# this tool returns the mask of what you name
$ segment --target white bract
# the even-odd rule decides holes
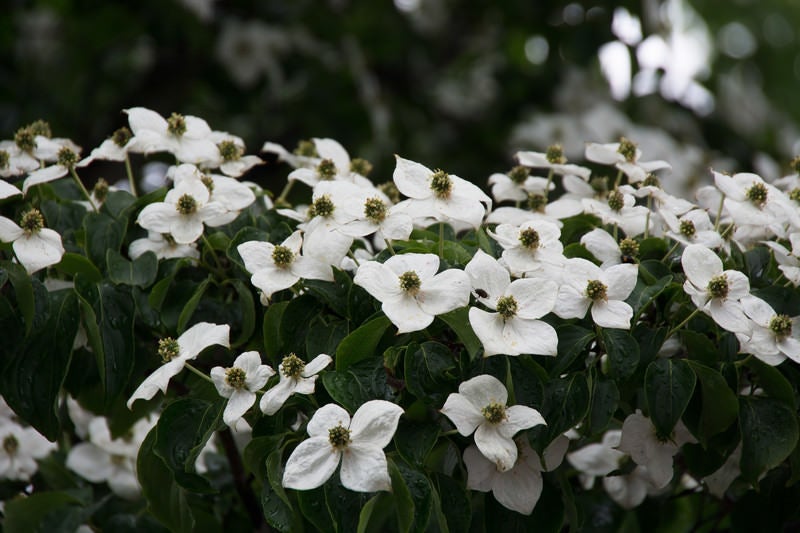
[[[198,117],[173,113],[168,120],[156,112],[142,107],[136,107],[125,110],[128,115],[129,125],[134,135],[133,146],[129,147],[130,151],[146,153],[164,151],[172,153],[178,161],[185,163],[201,164],[214,162],[219,156],[219,150],[211,138],[212,131],[206,121]]]
[[[451,420],[460,434],[464,436],[474,434],[475,443],[483,456],[494,464],[499,471],[507,471],[517,463],[518,450],[513,438],[519,431],[545,423],[540,413],[533,408],[521,405],[507,406],[508,393],[504,385],[496,378],[490,375],[480,375],[459,384],[458,393],[451,393],[440,411]]]
[[[403,409],[397,405],[383,400],[372,400],[363,404],[351,417],[340,405],[328,404],[317,410],[309,421],[306,429],[310,438],[299,444],[287,461],[283,477],[283,487],[307,491],[320,486],[331,477],[341,462],[340,476],[342,485],[348,489],[359,492],[389,491],[391,487],[387,461],[383,450],[391,440],[397,428],[399,418],[403,413]]]
[[[255,194],[248,186],[230,177],[213,174],[203,174],[196,166],[189,164],[183,164],[176,167],[171,167],[166,176],[172,179],[176,187],[184,181],[200,181],[209,191],[208,203],[219,203],[222,207],[221,212],[207,216],[203,220],[205,224],[214,227],[230,223],[237,217],[240,211],[252,204],[255,200]]]
[[[20,225],[5,217],[0,216],[0,241],[13,243],[12,247],[17,258],[29,274],[60,262],[65,252],[60,235],[56,231],[44,227],[44,219],[39,210],[31,209],[23,214]]]
[[[766,363],[772,365],[780,364],[788,357],[796,363],[800,363],[800,318],[776,313],[768,303],[761,299],[750,295],[741,299],[743,312],[754,322],[751,335],[736,334],[742,346],[742,350],[752,354]]]
[[[278,383],[266,391],[260,401],[260,408],[264,414],[271,416],[277,412],[292,394],[312,394],[315,389],[315,384],[320,372],[332,362],[332,358],[326,354],[320,354],[307,364],[293,353],[283,358],[278,370],[280,379]]]
[[[150,400],[159,390],[165,394],[170,379],[182,370],[188,361],[194,359],[206,348],[213,345],[220,345],[229,348],[229,325],[219,325],[203,322],[194,325],[176,339],[168,338],[161,339],[158,344],[158,355],[162,358],[163,364],[145,379],[134,392],[126,403],[130,410],[134,402],[138,399]]]
[[[49,441],[32,427],[24,427],[11,420],[4,420],[0,427],[0,479],[27,481],[38,471],[38,465],[36,460],[44,458],[57,448],[57,444]]]
[[[558,339],[555,329],[548,324],[538,319],[550,312],[554,307],[559,287],[554,281],[541,279],[519,279],[511,282],[509,272],[493,258],[480,249],[464,269],[470,279],[473,290],[478,296],[478,300],[496,313],[488,312],[473,307],[469,311],[469,320],[476,334],[483,344],[485,357],[497,354],[518,355],[525,353],[556,356]]]
[[[630,322],[633,316],[633,311],[630,305],[623,301],[628,297],[635,287],[638,275],[638,266],[631,264],[620,264],[612,266],[605,270],[582,258],[574,258],[566,260],[558,296],[553,312],[561,318],[583,318],[591,306],[591,317],[598,326],[609,328],[630,329]]]
[[[361,264],[354,278],[354,283],[360,286],[382,303],[382,310],[398,329],[398,333],[403,333],[422,330],[432,323],[434,316],[445,313],[464,306],[469,302],[470,284],[467,274],[461,270],[449,269],[437,274],[439,263],[439,257],[432,254],[419,254],[411,253],[393,256],[384,263],[372,261]]]
[[[737,270],[723,270],[722,261],[714,252],[699,244],[691,244],[685,248],[681,260],[686,279],[683,289],[691,298],[696,307],[713,318],[718,325],[729,331],[749,334],[751,330],[751,323],[742,310],[741,299],[749,295],[750,286],[748,277]]]
[[[663,169],[670,169],[671,165],[665,161],[659,160],[646,162],[640,161],[641,151],[632,143],[628,140],[623,138],[620,142],[603,144],[593,143],[587,143],[585,153],[587,159],[595,162],[614,166],[627,175],[630,183],[634,183],[642,181],[646,178],[648,173]]]
[[[211,369],[210,376],[219,394],[228,399],[223,415],[223,420],[227,426],[233,426],[247,411],[256,402],[256,392],[263,387],[275,372],[271,367],[261,364],[261,357],[257,351],[248,351],[239,355],[234,362],[232,367],[226,368],[218,366]]]
[[[539,271],[544,275],[550,270],[555,269],[559,270],[564,260],[563,251],[563,245],[560,240],[560,228],[555,224],[545,220],[533,220],[529,219],[519,225],[501,223],[492,231],[487,229],[487,233],[493,237],[503,249],[502,261],[514,275],[518,276],[528,272]]]

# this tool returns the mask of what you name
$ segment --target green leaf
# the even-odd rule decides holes
[[[24,342],[21,348],[13,352],[5,359],[0,383],[2,383],[2,395],[14,411],[50,440],[55,441],[60,433],[60,423],[58,415],[58,407],[61,390],[70,362],[73,343],[78,330],[79,321],[78,302],[74,292],[66,290],[50,293],[50,310],[46,322],[29,337]],[[47,298],[47,292],[43,296]]]
[[[336,371],[345,371],[351,365],[364,359],[376,356],[376,349],[380,341],[391,322],[386,316],[380,316],[366,323],[358,328],[343,339],[336,351],[335,358]]]
[[[262,484],[261,501],[262,511],[265,519],[270,526],[282,532],[296,531],[301,530],[302,526],[288,502],[288,498],[280,484],[280,449],[275,449],[269,456],[268,461],[269,479]]]
[[[158,270],[158,260],[155,254],[149,251],[132,261],[127,260],[117,251],[113,249],[108,249],[106,256],[106,261],[109,278],[114,284],[133,285],[141,288],[145,288],[152,284],[156,277]]]
[[[591,262],[597,262],[596,257],[582,244],[578,242],[573,242],[564,247],[563,255],[568,258],[582,258],[587,260]]]
[[[465,488],[462,483],[456,481],[453,477],[444,475],[437,472],[433,474],[433,479],[435,486],[435,494],[438,494],[441,504],[441,511],[445,517],[448,530],[453,533],[465,533],[469,531],[472,517],[471,509],[470,494]]]
[[[232,285],[237,294],[241,312],[241,319],[237,326],[241,330],[238,336],[232,344],[232,348],[240,346],[247,342],[251,337],[255,329],[256,315],[255,304],[250,287],[241,280],[237,279],[230,279],[225,282]]]
[[[31,278],[21,265],[8,261],[3,263],[3,268],[7,274],[9,280],[14,288],[17,304],[22,314],[26,336],[29,334],[33,326],[36,309],[36,306]]]
[[[76,292],[83,303],[82,307],[86,314],[84,322],[97,363],[104,392],[106,405],[110,405],[117,396],[122,393],[128,382],[135,360],[134,316],[135,304],[129,290],[108,283],[94,284],[84,279],[79,275],[75,281]]]
[[[127,191],[119,190],[109,192],[100,209],[102,213],[110,216],[116,219],[126,219],[130,214],[130,209],[136,201],[136,197]]]
[[[688,356],[691,360],[698,361],[708,366],[713,366],[716,362],[718,357],[717,348],[714,343],[705,335],[696,331],[690,330],[681,330],[680,335],[686,350]]]
[[[381,533],[386,531],[386,523],[393,514],[395,509],[394,496],[384,492],[379,492],[368,501],[362,508],[359,514],[359,518],[358,527],[355,533]]]
[[[411,464],[422,466],[436,443],[440,433],[440,429],[437,424],[430,422],[424,422],[412,421],[402,418],[399,423],[394,439],[395,445],[399,453]]]
[[[184,306],[179,315],[177,325],[177,330],[179,334],[184,332],[191,318],[198,306],[208,286],[214,278],[210,275],[199,284],[198,284],[191,296]]]
[[[153,447],[154,452],[163,459],[165,464],[171,471],[176,482],[183,487],[193,492],[214,492],[206,479],[194,473],[195,460],[210,437],[221,425],[222,412],[226,402],[222,399],[213,403],[195,398],[183,398],[175,401],[168,405],[160,416],[157,424],[156,441]]]
[[[740,465],[743,477],[755,484],[762,472],[773,468],[782,462],[791,454],[798,442],[798,421],[794,408],[775,398],[739,397],[739,416],[742,439],[742,455]]]
[[[640,276],[634,289],[626,301],[634,309],[634,316],[631,323],[636,324],[640,315],[650,303],[654,301],[672,282],[672,274],[662,277],[652,284],[645,284]]]
[[[746,366],[756,374],[756,382],[769,396],[779,400],[788,405],[793,409],[796,409],[796,401],[793,387],[790,383],[778,368],[768,365],[755,358],[752,358],[748,361]]]
[[[708,367],[690,360],[687,362],[696,375],[700,382],[700,390],[702,405],[697,431],[697,435],[703,445],[707,443],[709,438],[725,430],[736,420],[738,412],[738,405],[735,394],[728,386],[721,374]]]
[[[603,431],[607,428],[617,409],[620,398],[620,393],[615,381],[601,378],[595,381],[593,387],[590,411],[586,421],[586,430],[589,435],[596,435]]]
[[[312,321],[309,333],[306,338],[305,352],[311,357],[321,353],[330,354],[335,354],[342,341],[349,333],[347,321],[343,319],[336,319],[326,322],[322,317],[318,315]]]
[[[285,355],[291,352],[299,354],[305,351],[306,341],[313,318],[319,314],[323,308],[321,303],[311,295],[303,295],[290,300],[281,317],[279,335],[280,343],[280,353]]]
[[[304,517],[312,524],[316,531],[325,532],[334,532],[335,530],[332,517],[326,502],[324,487],[320,487],[312,490],[298,491],[296,494],[300,509]]]
[[[696,381],[696,376],[687,362],[679,359],[667,359],[663,358],[654,360],[648,367],[645,374],[644,389],[649,409],[649,414],[659,436],[668,437],[685,410],[693,393]]]
[[[73,491],[53,492],[38,492],[26,497],[18,497],[7,501],[4,510],[3,530],[7,532],[31,533],[35,532],[50,533],[73,533],[88,517],[85,511],[86,501],[77,493]]]
[[[123,243],[125,232],[125,226],[119,221],[109,216],[102,213],[91,212],[86,215],[84,223],[87,257],[96,265],[106,265],[106,255],[109,250],[119,251]]]
[[[397,520],[398,530],[403,533],[410,532],[413,525],[415,510],[415,505],[410,491],[400,470],[397,465],[393,460],[388,460],[388,466],[392,487],[392,491],[397,509]]]
[[[530,432],[535,440],[536,448],[540,453],[557,437],[580,422],[586,416],[590,403],[590,393],[586,378],[582,373],[576,373],[571,376],[551,380],[546,386],[543,404],[539,410],[548,426],[535,426]]]
[[[103,276],[99,269],[88,259],[82,255],[74,253],[66,253],[62,256],[62,260],[55,266],[59,271],[68,275],[73,276],[80,274],[86,279],[94,283],[100,282],[103,278]]]
[[[445,322],[456,334],[466,349],[471,360],[475,360],[481,352],[482,344],[475,333],[470,324],[468,315],[469,311],[469,307],[467,306],[439,315],[438,318]]]
[[[347,532],[357,531],[360,511],[367,500],[366,494],[351,491],[345,488],[336,480],[331,480],[324,485],[325,500],[329,511],[333,519],[337,531]]]
[[[148,509],[152,515],[173,532],[184,533],[190,533],[194,530],[195,520],[191,509],[188,503],[186,490],[176,483],[170,470],[161,457],[155,453],[155,447],[157,430],[155,426],[148,434],[140,448],[137,460],[137,476],[142,489],[142,493],[148,504]]]
[[[456,366],[457,360],[449,348],[440,343],[429,341],[419,345],[415,344],[409,344],[404,360],[405,364],[405,377],[407,389],[419,399],[427,403],[441,404],[452,389],[457,378]]]
[[[609,357],[610,369],[611,376],[620,380],[624,380],[632,376],[636,370],[639,362],[639,345],[627,331],[618,329],[611,329],[601,328],[601,338],[606,351]]]
[[[336,313],[342,317],[349,318],[348,311],[348,295],[353,283],[349,274],[339,269],[334,269],[334,281],[312,280],[305,280],[304,285],[310,293],[315,295],[325,303]]]
[[[430,481],[424,474],[402,461],[395,461],[394,463],[400,475],[400,479],[408,491],[408,495],[413,503],[413,521],[408,528],[401,527],[402,531],[422,532],[427,530],[428,525],[433,509],[433,498],[432,493],[433,489]],[[405,525],[408,514],[407,507],[407,502],[402,502],[398,502],[398,508],[404,503],[406,508],[402,513],[403,517],[402,523]],[[400,523],[401,512],[398,510],[398,522]]]
[[[322,376],[323,384],[330,395],[336,402],[342,405],[350,412],[354,412],[365,402],[374,399],[392,400],[394,395],[387,382],[387,377],[382,357],[375,357],[352,365],[345,371],[327,371]]]
[[[281,351],[282,343],[280,335],[281,325],[283,315],[289,303],[290,302],[278,302],[270,305],[267,309],[264,315],[262,331],[265,351],[268,358],[275,360],[280,360],[285,354]]]
[[[557,327],[556,329],[558,340],[558,354],[552,369],[549,375],[556,376],[563,374],[572,364],[577,359],[583,354],[591,341],[596,337],[592,330],[571,324],[565,324]]]

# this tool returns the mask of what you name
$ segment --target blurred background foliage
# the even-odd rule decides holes
[[[172,111],[204,117],[213,128],[243,136],[250,153],[257,153],[264,141],[278,142],[290,149],[307,137],[334,137],[355,156],[366,157],[376,164],[376,181],[390,177],[394,152],[483,184],[490,173],[508,169],[517,148],[542,150],[555,141],[564,143],[568,157],[580,161],[584,141],[611,142],[624,134],[641,145],[647,159],[665,158],[674,164],[674,182],[691,185],[705,178],[709,165],[728,170],[756,170],[769,179],[788,172],[788,162],[799,150],[800,98],[800,2],[789,0],[661,0],[581,1],[353,0],[236,1],[216,0],[6,0],[0,20],[0,138],[11,138],[16,128],[42,117],[50,121],[55,135],[71,137],[88,152],[127,120],[121,109],[143,105],[168,116]],[[604,47],[611,51],[602,64],[598,57]]]

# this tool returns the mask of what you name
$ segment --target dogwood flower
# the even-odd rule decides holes
[[[458,221],[463,222],[475,228],[480,225],[487,211],[491,210],[492,200],[475,185],[463,179],[440,170],[433,171],[421,164],[396,156],[396,165],[393,175],[394,182],[400,192],[410,199],[398,204],[403,206],[402,210],[414,219],[432,217],[441,222]]]
[[[494,464],[498,471],[504,472],[510,470],[517,463],[518,449],[512,437],[520,431],[545,423],[540,413],[533,408],[521,405],[507,406],[508,393],[504,385],[496,378],[490,375],[480,375],[459,384],[458,393],[451,393],[440,411],[451,420],[460,434],[464,436],[474,434],[475,443],[483,456]]]
[[[632,238],[644,232],[648,225],[648,215],[650,211],[647,207],[635,204],[637,199],[631,194],[622,192],[614,189],[609,195],[606,201],[602,201],[594,199],[583,199],[583,203],[585,212],[599,216],[604,224],[616,225],[624,232],[626,236]]]
[[[800,360],[800,317],[793,317],[783,314],[777,314],[769,304],[761,299],[751,295],[741,298],[743,312],[753,321],[754,326],[750,335],[737,334],[743,350],[751,353],[764,362],[771,365],[778,365],[788,357],[798,364]]]
[[[126,127],[122,127],[115,131],[110,138],[105,139],[99,147],[93,149],[90,155],[80,161],[75,165],[78,167],[84,167],[89,165],[95,160],[120,161],[125,161],[128,151],[135,146],[132,132]]]
[[[32,427],[24,427],[11,420],[6,420],[0,427],[0,471],[0,479],[27,481],[38,471],[36,460],[44,458],[57,448],[57,444],[50,442]]]
[[[670,210],[664,210],[658,211],[669,229],[664,234],[685,245],[694,244],[700,244],[707,248],[716,248],[722,246],[723,240],[719,232],[715,230],[707,212],[702,209],[693,209],[679,217],[675,216]]]
[[[206,121],[198,117],[173,113],[167,120],[156,112],[142,107],[135,107],[126,110],[130,128],[134,135],[134,146],[128,150],[145,153],[163,151],[171,152],[178,161],[185,163],[201,164],[214,161],[219,155],[219,150],[211,138],[212,131]]]
[[[244,262],[245,268],[252,274],[251,283],[263,292],[265,298],[269,298],[273,293],[290,287],[302,278],[307,279],[321,279],[327,281],[333,281],[333,274],[330,266],[310,257],[300,255],[303,237],[299,230],[293,233],[278,246],[268,242],[250,241],[240,244],[237,249]]]
[[[183,164],[176,167],[171,167],[166,176],[173,179],[176,187],[184,181],[195,180],[201,182],[209,191],[208,203],[219,203],[222,207],[222,212],[205,217],[202,221],[207,225],[215,227],[230,223],[239,215],[240,211],[252,204],[255,200],[255,194],[248,186],[231,177],[212,174],[203,174],[195,165]]]
[[[256,392],[263,387],[275,372],[270,366],[261,364],[261,359],[258,351],[248,351],[239,355],[234,362],[232,367],[226,368],[218,366],[211,369],[210,376],[219,394],[228,399],[223,415],[223,420],[227,426],[233,426],[247,411],[256,402]]]
[[[554,173],[560,175],[571,175],[578,176],[587,182],[592,172],[589,168],[573,164],[568,164],[561,145],[550,145],[546,152],[542,153],[530,151],[521,151],[516,153],[515,156],[520,165],[533,168],[545,168]]]
[[[353,281],[382,303],[382,310],[398,329],[398,333],[403,333],[422,330],[431,324],[435,315],[443,314],[465,305],[469,302],[470,284],[467,274],[461,270],[449,269],[437,274],[439,263],[439,257],[433,254],[422,254],[411,253],[393,256],[384,263],[369,261],[360,265]]]
[[[157,232],[149,231],[147,237],[142,238],[132,241],[129,247],[128,253],[131,259],[135,259],[149,251],[155,253],[158,259],[167,259],[184,257],[198,259],[200,256],[196,243],[186,244],[178,244],[170,234],[162,234]]]
[[[29,274],[60,262],[65,252],[60,235],[54,230],[44,227],[44,219],[40,211],[34,208],[23,214],[19,225],[7,218],[0,216],[0,242],[13,242],[12,247],[17,258]]]
[[[581,237],[580,243],[584,245],[589,252],[602,262],[600,267],[604,269],[611,266],[622,263],[624,258],[630,258],[635,257],[638,252],[638,243],[634,240],[629,238],[623,239],[620,243],[606,231],[600,228],[596,228]]]
[[[689,294],[695,306],[703,312],[710,315],[718,325],[729,331],[749,334],[751,330],[750,322],[743,312],[740,300],[750,294],[749,280],[745,274],[735,270],[723,270],[722,261],[714,252],[699,244],[691,244],[685,248],[681,260],[686,279],[684,283],[684,291]]]
[[[539,271],[546,272],[551,269],[555,268],[559,269],[564,260],[563,251],[563,245],[560,240],[560,228],[555,224],[545,220],[531,220],[529,216],[526,221],[520,225],[508,224],[499,224],[494,231],[486,230],[498,243],[503,248],[502,261],[514,275],[521,275],[528,272]]]
[[[307,427],[309,438],[296,447],[287,461],[282,481],[285,488],[307,490],[319,487],[331,477],[341,462],[340,476],[343,487],[359,492],[389,491],[391,487],[387,461],[383,449],[391,440],[397,428],[399,418],[403,413],[403,409],[397,405],[384,400],[372,400],[362,404],[352,417],[341,407],[335,404],[328,404],[317,410],[309,421]]]
[[[220,345],[229,348],[229,338],[230,326],[201,322],[191,327],[176,339],[169,337],[161,339],[158,344],[158,355],[162,358],[163,364],[143,381],[130,397],[127,403],[129,410],[137,399],[150,400],[159,390],[165,394],[170,379],[181,371],[187,362],[196,358],[203,350],[212,345]]]
[[[592,319],[599,326],[609,328],[630,329],[630,322],[633,316],[633,310],[624,300],[628,297],[635,287],[638,275],[638,266],[631,264],[621,264],[612,266],[605,270],[582,258],[571,258],[566,261],[558,296],[553,312],[561,318],[583,318],[591,306]]]
[[[27,194],[28,189],[33,186],[57,180],[67,175],[76,165],[78,161],[78,152],[69,147],[65,146],[60,148],[57,154],[57,163],[31,172],[24,181],[22,189],[23,194]]]
[[[497,312],[491,313],[472,307],[469,311],[469,319],[471,325],[484,347],[484,358],[496,354],[519,355],[524,353],[556,356],[558,339],[555,329],[545,322],[537,320],[553,309],[558,292],[558,286],[554,281],[541,279],[519,279],[512,282],[508,271],[493,258],[479,249],[472,260],[466,265],[465,270],[470,279],[474,291],[479,294],[478,301]]]
[[[641,151],[637,146],[627,139],[621,137],[620,142],[603,144],[593,143],[587,143],[585,153],[588,160],[602,164],[613,165],[627,175],[630,183],[636,183],[644,180],[648,174],[660,169],[670,169],[671,165],[665,161],[660,160],[647,162],[640,161]]]
[[[282,359],[278,372],[280,377],[279,383],[267,390],[261,398],[259,406],[263,413],[270,416],[275,414],[292,394],[312,394],[315,389],[315,384],[320,372],[332,362],[332,358],[326,354],[320,354],[311,361],[307,363],[294,354],[290,354]]]

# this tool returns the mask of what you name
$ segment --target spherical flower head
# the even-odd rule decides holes
[[[282,482],[284,487],[299,490],[309,490],[321,486],[332,476],[341,462],[340,475],[342,485],[347,489],[359,492],[372,492],[391,489],[391,481],[388,471],[388,464],[383,449],[392,439],[403,411],[399,406],[384,400],[371,400],[361,405],[351,418],[344,409],[334,404],[327,404],[316,411],[307,425],[309,438],[298,445],[287,460]]]
[[[317,171],[321,180],[331,180],[335,178],[337,174],[337,169],[335,164],[332,159],[323,159],[317,166]]]
[[[175,205],[178,212],[183,215],[190,215],[196,213],[198,209],[198,202],[194,197],[187,193],[180,196],[177,201]]]
[[[779,339],[783,339],[792,335],[792,319],[788,315],[782,314],[777,314],[769,321],[769,330]]]
[[[116,130],[115,130],[111,137],[111,138],[115,145],[121,148],[127,145],[131,139],[133,135],[130,129],[126,127],[122,127]]]
[[[240,368],[236,367],[232,367],[225,370],[225,383],[230,387],[234,389],[240,389],[244,388],[245,384],[246,374],[244,370]]]
[[[220,395],[229,399],[223,414],[223,421],[232,428],[256,402],[256,392],[263,387],[271,376],[275,374],[274,370],[269,366],[261,364],[261,359],[259,353],[255,351],[241,353],[230,368],[214,367],[211,371],[211,379]]]
[[[430,188],[438,199],[446,199],[450,197],[453,185],[452,180],[449,175],[444,171],[439,169],[435,171],[431,177],[430,184]]]
[[[624,206],[624,197],[622,192],[615,190],[609,194],[607,202],[610,209],[617,212],[621,211]]]
[[[44,219],[41,213],[38,209],[32,208],[23,214],[20,220],[20,227],[22,228],[26,235],[31,235],[40,232],[44,227]]]
[[[398,203],[401,199],[401,195],[399,190],[396,185],[393,181],[389,181],[379,185],[378,190],[385,195],[390,201],[394,203]]]
[[[637,146],[627,138],[621,137],[619,142],[619,146],[617,150],[628,162],[636,162],[636,156]]]
[[[545,195],[537,193],[528,193],[527,204],[529,209],[534,212],[543,213],[548,203],[548,199]]]
[[[504,321],[510,320],[516,316],[519,308],[517,300],[511,295],[501,297],[497,300],[496,307],[498,313],[500,314]]]
[[[619,244],[620,251],[622,256],[628,258],[635,258],[639,253],[639,243],[633,239],[629,238],[624,238]]]
[[[297,145],[293,151],[295,155],[303,157],[319,157],[319,154],[317,152],[316,146],[314,142],[310,140],[300,140]]]
[[[46,120],[39,119],[26,126],[35,136],[42,136],[48,138],[52,138],[52,130],[50,125]]]
[[[407,271],[399,276],[399,286],[401,290],[413,296],[418,294],[421,284],[419,276],[414,270],[410,271]]]
[[[350,171],[363,176],[367,177],[371,173],[373,169],[373,165],[367,160],[362,158],[355,158],[351,160]]]
[[[379,224],[385,220],[387,215],[387,205],[380,197],[371,197],[366,200],[364,204],[364,216],[370,221],[376,224]]]
[[[164,364],[178,357],[180,350],[180,346],[176,340],[171,337],[166,337],[158,341],[158,354]]]
[[[767,202],[768,192],[766,185],[761,182],[754,182],[745,192],[747,199],[751,201],[757,208],[763,208]]]
[[[92,195],[97,201],[101,203],[105,201],[108,195],[109,189],[109,184],[104,178],[99,178],[95,184],[92,190]]]
[[[315,383],[320,372],[332,362],[332,358],[326,354],[320,354],[311,361],[307,363],[292,352],[282,359],[279,369],[280,380],[278,384],[272,387],[265,392],[260,402],[260,408],[264,414],[271,416],[278,411],[292,394],[312,394],[315,389]]]
[[[30,127],[24,127],[16,130],[14,137],[14,142],[21,151],[29,153],[36,149],[36,145],[35,134]]]
[[[649,173],[645,179],[641,183],[641,187],[650,187],[661,188],[661,183],[659,179],[655,174]]]
[[[519,236],[519,241],[522,246],[523,247],[530,250],[535,250],[539,247],[540,243],[540,237],[538,232],[534,229],[530,227],[521,229]]]
[[[280,368],[283,375],[289,378],[297,379],[301,376],[305,369],[306,365],[304,361],[298,357],[294,353],[290,353],[289,355],[283,358]]]
[[[217,146],[220,152],[220,155],[225,162],[238,161],[244,153],[244,149],[231,140],[222,140]]]
[[[70,148],[65,146],[60,148],[57,155],[57,164],[63,166],[67,168],[73,168],[78,160],[77,154]]]
[[[512,437],[518,432],[545,423],[539,412],[532,408],[520,405],[507,406],[507,390],[501,382],[491,375],[481,375],[461,383],[458,393],[451,393],[440,411],[451,420],[460,434],[466,436],[475,433],[475,443],[482,454],[490,461],[495,464],[498,471],[506,471],[512,468],[517,461],[518,449]]]
[[[294,260],[294,254],[291,249],[286,246],[276,245],[273,250],[272,254],[272,258],[276,266],[280,268],[287,268],[291,265]]]
[[[562,145],[557,143],[547,147],[545,154],[547,161],[552,164],[563,164],[567,162],[567,159],[564,154]]]
[[[586,287],[586,296],[590,299],[594,301],[608,301],[607,293],[608,287],[602,282],[598,280],[589,280]]]
[[[713,277],[709,281],[706,289],[710,297],[723,299],[727,297],[729,293],[729,285],[727,277],[724,273]]]
[[[187,130],[187,127],[185,117],[179,113],[173,112],[167,120],[167,131],[173,135],[179,137],[185,134]]]
[[[521,165],[517,165],[508,172],[508,176],[515,184],[522,185],[530,175],[530,170],[526,167]]]
[[[798,187],[789,192],[789,198],[795,202],[800,203],[800,187]]]
[[[327,218],[332,216],[335,209],[335,206],[328,194],[324,194],[315,200],[309,208],[308,213],[310,218],[319,217]]]
[[[680,221],[679,230],[681,234],[690,239],[696,234],[696,228],[693,221],[684,219]]]

